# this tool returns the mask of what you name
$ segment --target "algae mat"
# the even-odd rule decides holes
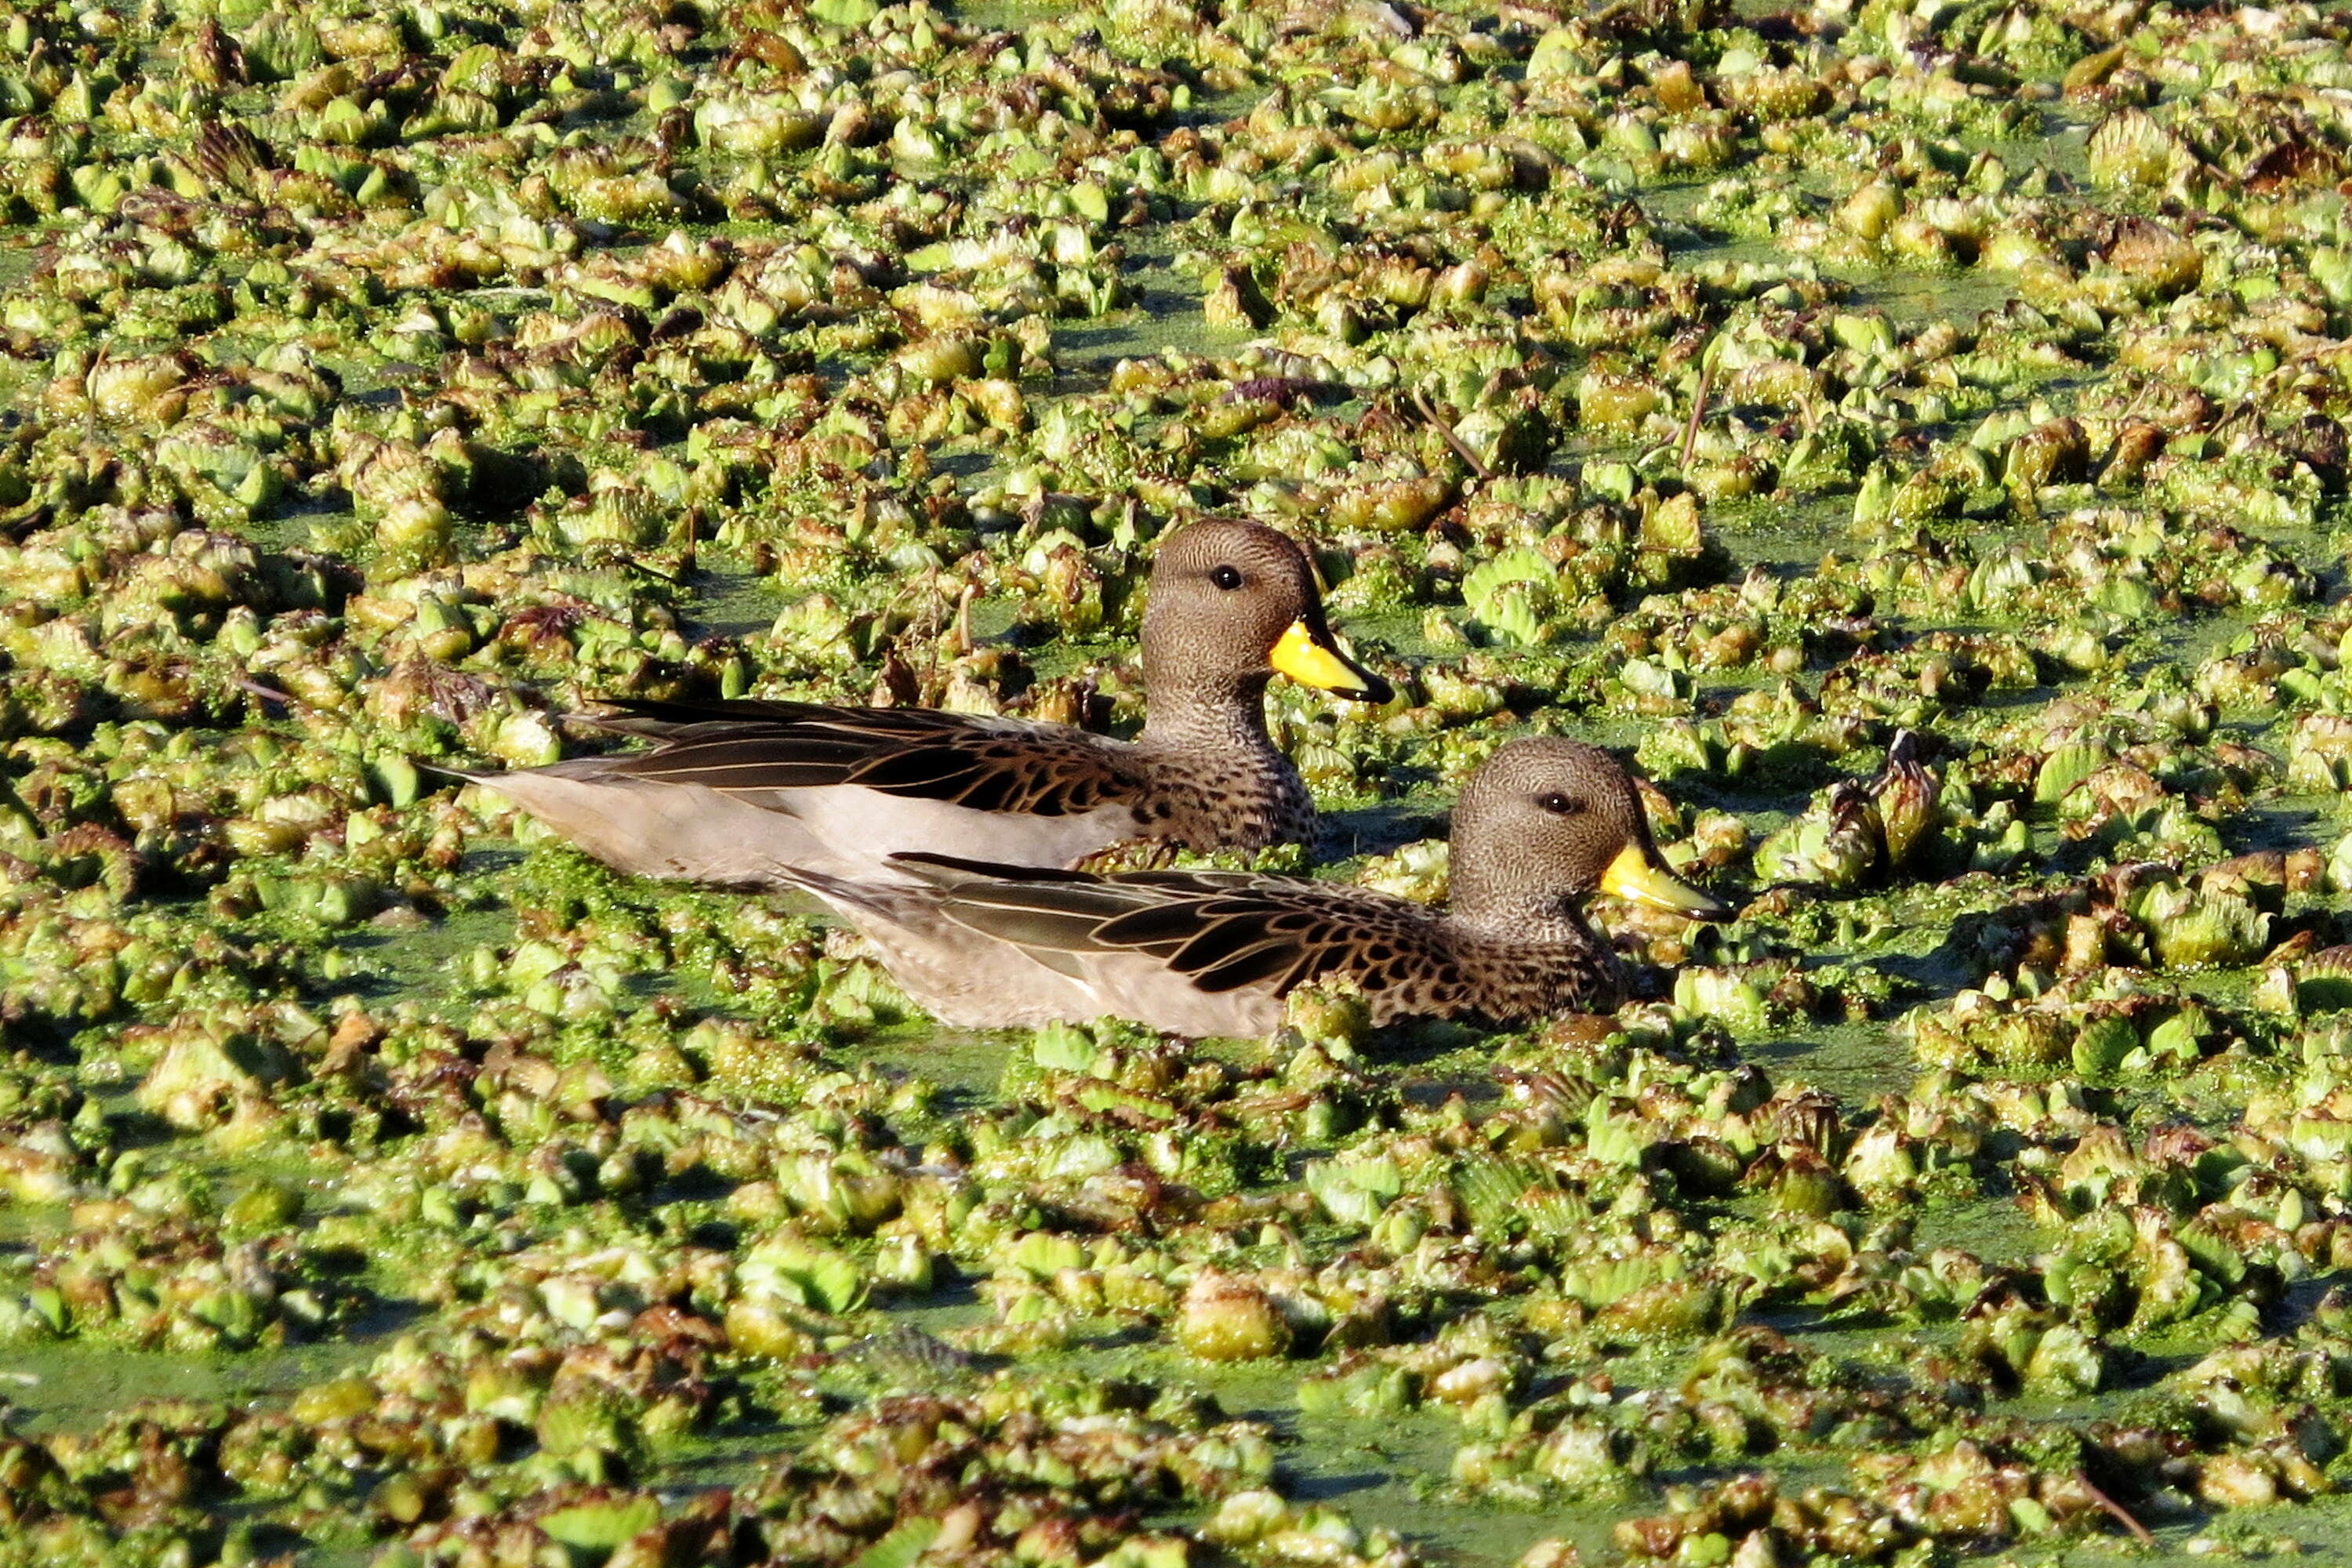
[[[2042,4],[1107,4],[458,0],[405,6],[10,5],[0,60],[0,1563],[181,1563],[1391,1568],[2342,1555],[2352,1432],[2352,930],[2345,564],[2352,70],[2340,9]],[[616,878],[438,766],[530,766],[614,743],[562,716],[614,695],[928,703],[1132,731],[1142,713],[1134,639],[1154,540],[1208,512],[1268,521],[1314,550],[1338,626],[1399,692],[1377,710],[1276,686],[1269,718],[1325,813],[1323,842],[1261,863],[1439,900],[1451,795],[1511,735],[1576,733],[1637,763],[1664,854],[1741,910],[1720,930],[1597,909],[1642,982],[1613,1017],[1366,1033],[1341,994],[1306,996],[1270,1040],[1181,1042],[1116,1022],[999,1036],[935,1030],[846,940],[789,902]]]

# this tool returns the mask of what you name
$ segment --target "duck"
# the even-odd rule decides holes
[[[1310,560],[1287,535],[1244,520],[1207,519],[1169,532],[1154,555],[1140,638],[1148,720],[1132,742],[1021,718],[912,709],[870,709],[783,700],[612,701],[587,723],[654,741],[654,749],[503,773],[449,770],[519,805],[578,847],[627,874],[753,889],[783,889],[805,872],[835,879],[904,879],[890,856],[926,852],[1019,867],[1066,868],[1139,839],[1198,851],[1309,841],[1318,823],[1307,789],[1266,731],[1264,695],[1275,673],[1349,700],[1386,703],[1392,686],[1342,650],[1328,628]]]
[[[1168,1034],[1198,1037],[1265,1036],[1281,1026],[1286,996],[1299,986],[1345,978],[1361,992],[1374,1026],[1408,1017],[1448,1018],[1503,1026],[1564,1011],[1612,1011],[1624,994],[1618,957],[1589,922],[1582,906],[1597,891],[1703,921],[1729,919],[1730,909],[1663,867],[1632,776],[1607,751],[1561,737],[1534,736],[1505,743],[1467,781],[1452,816],[1449,908],[1442,910],[1368,889],[1265,873],[1188,869],[1094,874],[990,864],[922,853],[897,857],[908,874],[883,883],[803,876],[799,884],[866,934],[899,986],[942,1023],[971,1027],[1017,1027],[1119,1016]]]

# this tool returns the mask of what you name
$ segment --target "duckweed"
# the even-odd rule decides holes
[[[2344,1549],[2326,1499],[2352,1480],[2352,699],[2347,696],[2347,21],[2326,7],[1320,4],[439,0],[405,8],[6,1],[0,23],[0,1563],[316,1562],[1330,1568],[2044,1561],[2093,1537],[2197,1555]],[[1328,816],[1324,842],[1260,862],[1442,900],[1446,799],[1499,743],[1529,728],[1596,738],[1637,761],[1663,858],[1742,910],[1720,930],[1602,901],[1593,918],[1639,971],[1628,1005],[1508,1033],[1370,1029],[1344,986],[1300,993],[1266,1041],[1181,1042],[1115,1022],[974,1038],[933,1030],[854,941],[782,903],[616,878],[445,766],[532,766],[609,742],[566,717],[604,697],[915,703],[1132,732],[1143,710],[1134,646],[1153,540],[1210,511],[1265,520],[1309,545],[1342,632],[1399,694],[1379,709],[1274,689],[1268,717]]]

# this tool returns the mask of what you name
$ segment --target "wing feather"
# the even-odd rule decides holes
[[[1078,815],[1142,795],[1144,780],[1116,743],[1061,726],[931,710],[854,709],[783,701],[656,702],[634,700],[611,704],[618,714],[587,721],[604,728],[655,740],[652,751],[604,759],[599,771],[654,782],[689,784],[733,794],[850,785],[976,808],[1049,816]]]
[[[1257,911],[1229,899],[1201,907],[1195,931],[1168,959],[1171,968],[1197,976],[1261,951],[1286,945],[1288,939],[1269,928]]]
[[[1429,941],[1434,917],[1422,907],[1349,887],[1249,873],[1159,872],[1103,876],[1003,868],[941,857],[900,856],[938,889],[942,914],[961,926],[1007,942],[1065,973],[1078,973],[1087,956],[1126,952],[1151,957],[1210,994],[1257,987],[1279,996],[1333,970],[1386,962]]]
[[[1303,952],[1289,943],[1265,942],[1192,976],[1196,986],[1204,992],[1217,994],[1241,989],[1261,982],[1279,978],[1273,994],[1285,996],[1305,979],[1336,965],[1345,954],[1337,948],[1318,948]]]
[[[1092,932],[1094,940],[1102,946],[1131,948],[1165,958],[1172,957],[1192,937],[1198,927],[1193,907],[1183,902],[1161,902],[1145,905],[1105,922]]]

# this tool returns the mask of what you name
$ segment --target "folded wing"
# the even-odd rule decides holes
[[[1088,955],[1148,954],[1207,994],[1257,988],[1277,997],[1320,976],[1345,970],[1376,990],[1388,984],[1400,960],[1431,952],[1437,922],[1420,907],[1357,889],[1250,873],[1151,872],[1106,876],[1028,871],[931,856],[902,855],[892,858],[938,888],[940,913],[959,926],[1005,942],[1066,973],[1081,971]]]
[[[1143,782],[1114,746],[1061,726],[927,710],[866,710],[779,701],[715,703],[614,702],[617,714],[590,721],[604,728],[655,739],[656,750],[596,760],[603,775],[703,787],[740,795],[844,784],[985,811],[1073,816],[1135,799],[1144,793]]]

